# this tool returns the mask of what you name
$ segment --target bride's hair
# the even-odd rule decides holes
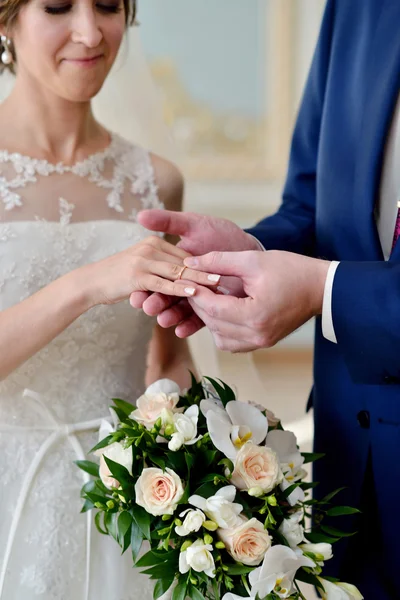
[[[4,26],[6,30],[10,30],[15,22],[22,7],[27,4],[30,0],[0,0],[0,26]],[[125,10],[126,24],[128,26],[133,24],[136,18],[137,0],[123,0]],[[11,65],[5,65],[0,61],[0,74],[7,69],[14,73],[15,71],[14,64],[15,66],[16,58],[15,52],[12,43],[10,49],[13,55],[14,61]],[[0,55],[6,49],[2,44],[0,39]]]

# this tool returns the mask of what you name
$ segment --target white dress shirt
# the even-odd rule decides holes
[[[382,175],[379,200],[375,209],[375,216],[380,242],[385,260],[389,259],[391,251],[400,195],[400,96],[399,96],[392,123],[386,147]],[[332,295],[335,273],[340,262],[333,261],[328,271],[324,292],[322,319],[322,329],[324,337],[332,342],[337,343],[332,316]]]

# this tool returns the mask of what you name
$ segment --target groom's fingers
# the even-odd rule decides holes
[[[204,324],[200,318],[194,313],[191,317],[178,325],[175,330],[175,334],[180,338],[184,339],[189,337],[201,330],[204,326]]]
[[[178,299],[178,302],[168,308],[159,314],[157,318],[158,323],[161,327],[166,328],[175,327],[184,321],[190,318],[194,314],[193,310],[186,300]]]
[[[192,213],[186,213],[164,210],[153,209],[141,211],[136,218],[142,226],[152,231],[162,232],[170,235],[183,237],[188,234],[191,228],[196,223],[201,219],[201,217]]]
[[[130,299],[130,305],[134,308],[138,309],[142,309],[146,301],[149,297],[151,295],[147,292],[141,291],[136,291],[131,294]]]
[[[185,258],[184,263],[187,267],[198,270],[210,272],[217,273],[221,275],[226,275],[238,277],[243,280],[249,273],[253,265],[258,258],[260,251],[243,251],[241,252],[211,252],[202,256]]]
[[[250,298],[237,298],[230,296],[218,295],[204,287],[198,287],[196,291],[196,296],[192,299],[190,303],[195,312],[202,318],[202,314],[206,314],[209,321],[225,321],[236,326],[246,324]],[[205,321],[208,327],[209,323]]]

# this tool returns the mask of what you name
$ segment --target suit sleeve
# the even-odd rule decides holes
[[[316,174],[321,124],[323,113],[326,86],[329,69],[334,17],[334,0],[328,0],[316,49],[301,105],[292,141],[288,172],[281,205],[277,213],[263,220],[247,232],[255,236],[267,250],[273,249],[290,251],[311,256],[315,256],[315,216],[316,194]]]
[[[357,262],[343,261],[338,266],[334,280],[332,294],[332,311],[333,323],[338,345],[344,357],[353,381],[365,384],[400,384],[400,262]]]

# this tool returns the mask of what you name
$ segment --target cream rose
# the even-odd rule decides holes
[[[136,499],[136,503],[144,508],[149,513],[155,516],[167,514],[172,515],[176,508],[184,493],[182,482],[180,478],[173,470],[166,468],[165,472],[157,468],[145,468],[135,485]]]
[[[240,450],[237,455],[234,466],[231,482],[240,490],[250,490],[251,494],[255,496],[260,496],[271,491],[280,483],[283,478],[277,454],[270,448],[263,446],[258,446],[248,441]]]
[[[124,448],[122,444],[118,442],[116,442],[95,452],[96,455],[100,457],[99,473],[101,480],[106,487],[110,489],[120,487],[120,482],[113,477],[104,457],[108,458],[124,467],[132,474],[132,464],[133,460],[132,453],[132,448]]]
[[[268,533],[261,522],[254,518],[247,520],[241,516],[241,524],[231,529],[218,529],[217,533],[219,537],[224,543],[229,554],[237,561],[249,566],[255,566],[260,564],[263,560],[266,553],[271,546],[272,541]]]
[[[152,384],[140,398],[136,401],[137,409],[131,413],[130,417],[143,425],[150,430],[154,425],[157,420],[161,417],[163,410],[175,411],[177,405],[179,401],[180,387],[172,381],[165,379]]]

